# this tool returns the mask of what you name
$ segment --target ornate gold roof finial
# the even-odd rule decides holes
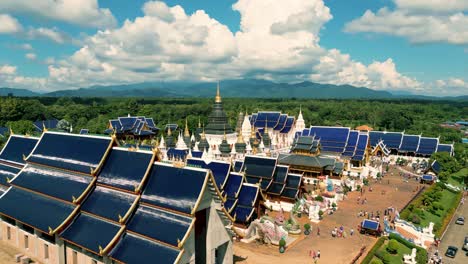
[[[43,132],[47,132],[48,131],[47,126],[46,128],[44,121],[43,124]]]
[[[204,139],[206,138],[204,126],[203,124],[203,128],[201,138]]]
[[[237,143],[244,143],[242,132],[242,129],[240,129],[238,134]]]
[[[217,93],[215,98],[215,102],[217,103],[221,103],[222,102],[220,94],[219,80],[217,83]]]
[[[14,133],[10,125],[9,130],[10,135],[14,135]]]
[[[53,230],[49,225],[48,228],[49,235],[52,235],[53,234]]]
[[[171,129],[169,125],[167,135],[170,136],[172,135]]]
[[[198,124],[198,128],[201,128],[201,121],[199,116]]]
[[[188,127],[188,122],[186,117],[185,122],[185,127],[184,136],[189,137],[190,135]]]

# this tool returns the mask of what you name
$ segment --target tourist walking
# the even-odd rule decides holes
[[[353,236],[354,232],[353,228],[351,228],[350,231],[350,235]]]
[[[317,227],[317,236],[320,236],[320,229],[321,228]]]
[[[321,254],[319,249],[317,252],[317,258],[320,259],[320,256]]]

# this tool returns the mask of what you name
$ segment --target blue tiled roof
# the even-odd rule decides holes
[[[13,167],[1,164],[0,165],[0,185],[2,185],[6,187],[10,186],[10,185],[7,180],[7,178],[11,180],[12,179],[17,175],[20,170],[20,169]]]
[[[79,135],[45,132],[31,155],[28,159],[28,161],[58,168],[86,173],[90,173],[91,169],[95,169],[99,164],[111,142],[111,138],[103,137],[77,136]]]
[[[85,190],[89,185],[92,179],[90,176],[79,175],[79,174],[38,166],[27,165],[11,183],[13,185],[19,186],[66,201],[71,202],[73,201],[73,197],[78,198]]]
[[[111,258],[116,260],[122,263],[131,264],[137,264],[146,263],[150,260],[157,260],[157,264],[171,264],[175,263],[180,253],[180,250],[154,242],[137,235],[126,233],[116,246],[110,253]]]
[[[145,236],[174,246],[178,246],[178,240],[182,240],[189,231],[189,228],[192,221],[191,217],[184,216],[148,206],[140,205],[133,217],[129,221],[127,226],[128,230]]]
[[[152,153],[144,152],[130,151],[117,148],[113,148],[105,162],[98,178],[98,182],[107,185],[117,188],[129,191],[135,191],[135,187],[139,186],[152,159]]]
[[[119,221],[119,214],[122,218],[128,212],[131,206],[136,199],[136,195],[129,194],[124,192],[98,186],[95,189],[83,203],[81,209],[83,211],[117,222]]]
[[[0,153],[0,160],[7,162],[11,162],[25,165],[25,161],[23,159],[23,155],[28,156],[36,145],[39,139],[38,138],[18,136],[16,135],[11,135],[4,147]]]
[[[81,213],[61,234],[60,236],[64,239],[95,253],[99,253],[99,247],[105,248],[114,237],[120,229],[119,225],[94,217],[90,215]]]
[[[184,213],[191,214],[192,210],[201,194],[207,174],[207,170],[196,169],[187,167],[183,168],[178,168],[157,162],[153,167],[151,174],[142,195],[141,200],[146,203]]]
[[[74,210],[75,206],[53,199],[14,187],[12,187],[0,198],[0,213],[6,215],[23,223],[47,233],[49,232],[49,226],[53,229],[57,228],[72,212]]]

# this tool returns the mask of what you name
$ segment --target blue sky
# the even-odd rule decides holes
[[[37,0],[33,6],[28,0],[1,0],[0,8],[0,87],[26,88],[43,91],[102,85],[165,80],[186,80],[201,81],[237,78],[261,78],[276,81],[296,82],[307,80],[315,82],[364,86],[379,90],[400,91],[436,95],[468,95],[468,0],[434,0],[429,4],[422,0],[295,0],[285,1],[263,0],[202,0],[134,1],[83,0],[77,5],[72,1]]]

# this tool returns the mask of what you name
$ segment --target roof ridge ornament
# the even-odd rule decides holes
[[[189,137],[190,135],[188,127],[188,123],[187,118],[186,116],[185,123],[185,127],[184,136]]]
[[[220,90],[219,81],[217,83],[217,91],[215,99],[215,103],[221,103],[222,101],[220,94]]]

